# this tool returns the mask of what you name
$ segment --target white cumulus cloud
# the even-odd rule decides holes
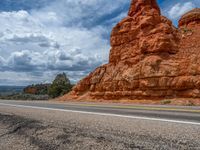
[[[173,6],[168,12],[168,14],[171,19],[175,19],[180,17],[181,16],[185,13],[194,8],[196,6],[191,2],[186,2],[184,3],[178,3]]]
[[[23,85],[24,84],[30,83],[32,78],[33,83],[38,82],[42,82],[46,80],[50,81],[56,73],[65,72],[70,76],[72,81],[78,81],[96,67],[107,62],[110,47],[109,40],[109,33],[113,24],[118,21],[127,14],[122,10],[125,5],[130,3],[123,0],[113,0],[109,1],[105,0],[55,0],[44,5],[30,10],[20,10],[0,12],[0,33],[0,84],[7,84],[2,82],[10,82],[16,80],[16,84],[19,84],[19,79]]]

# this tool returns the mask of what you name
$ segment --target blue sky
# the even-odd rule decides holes
[[[76,82],[98,66],[107,62],[110,48],[109,39],[112,27],[126,15],[130,4],[130,0],[0,0],[0,81],[0,85],[25,85],[35,83],[40,83],[51,82],[51,81],[57,73],[66,72],[72,81],[72,82]],[[172,20],[175,25],[182,14],[196,7],[200,7],[200,0],[158,0],[158,2],[163,14]]]

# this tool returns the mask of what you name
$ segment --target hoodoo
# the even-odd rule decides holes
[[[65,99],[126,99],[150,98],[148,99],[161,98],[172,98],[185,97],[200,98],[200,31],[200,9],[196,9],[184,15],[179,22],[179,29],[175,28],[170,20],[163,16],[161,16],[160,8],[155,0],[133,0],[127,17],[125,18],[114,27],[111,34],[111,47],[109,59],[109,63],[99,67],[78,83],[73,89],[71,93],[62,97]]]

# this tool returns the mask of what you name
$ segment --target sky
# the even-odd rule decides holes
[[[0,0],[0,81],[0,85],[26,85],[40,83],[48,83],[52,81],[56,74],[65,72],[73,83],[75,83],[97,67],[108,62],[110,46],[109,40],[112,27],[124,17],[126,16],[130,5],[130,0]],[[190,10],[197,7],[200,7],[200,0],[157,0],[164,16],[166,16],[172,20],[175,26],[177,26],[177,22],[181,15]]]

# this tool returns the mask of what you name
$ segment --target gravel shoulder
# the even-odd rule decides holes
[[[74,113],[67,113],[45,110],[24,109],[9,107],[4,107],[0,106],[0,149],[3,150],[55,150],[67,150],[65,149],[74,150],[115,150],[113,149],[122,150],[126,149],[129,150],[152,150],[150,149],[159,150],[200,150],[200,126],[168,123],[121,118],[101,116],[89,115]]]

